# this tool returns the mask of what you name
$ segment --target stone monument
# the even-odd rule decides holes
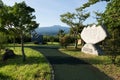
[[[91,25],[93,26],[84,27],[84,28],[81,33],[81,37],[85,42],[86,44],[83,46],[81,51],[85,53],[93,54],[96,55],[103,54],[103,53],[102,49],[96,44],[104,40],[107,36],[106,30],[101,26]]]

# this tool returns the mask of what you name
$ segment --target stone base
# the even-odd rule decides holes
[[[81,52],[82,50],[82,52],[95,55],[99,55],[103,54],[103,52],[101,48],[97,45],[91,44],[85,44],[82,48]]]

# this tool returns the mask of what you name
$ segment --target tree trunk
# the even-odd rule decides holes
[[[76,38],[75,40],[75,49],[77,49],[78,44],[78,40]]]
[[[15,48],[15,38],[14,36],[13,40],[14,50]]]
[[[24,51],[24,39],[22,34],[21,37],[21,48],[23,59],[23,63],[26,59],[26,57]]]
[[[74,48],[77,49],[78,43],[77,36],[77,32],[74,32],[75,43]]]

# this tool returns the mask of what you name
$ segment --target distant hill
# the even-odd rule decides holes
[[[61,30],[61,29],[65,31],[65,33],[69,33],[70,28],[65,26],[55,25],[54,26],[42,27],[40,27],[34,30],[39,34],[44,35],[57,35],[59,30]]]

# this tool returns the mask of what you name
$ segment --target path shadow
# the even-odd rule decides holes
[[[51,48],[50,46],[39,46],[39,47],[33,47],[32,45],[31,48],[41,52],[41,53],[43,53],[44,56],[47,58],[51,64],[72,64],[72,65],[77,65],[77,64],[90,64],[82,60],[80,60],[76,58],[71,56],[63,53],[61,54],[61,52],[58,49],[59,49],[59,47],[54,47],[52,46]],[[44,51],[40,50],[40,49],[51,49],[51,50],[54,50],[54,52],[52,53],[52,52],[49,52],[48,54],[47,53],[45,54]],[[58,55],[54,55],[54,53],[59,53],[59,56]],[[52,54],[49,54],[49,53],[52,53]],[[29,46],[30,47],[30,46]],[[60,54],[61,54],[61,55]]]
[[[84,61],[71,56],[63,53],[58,50],[58,47],[42,46],[37,46],[33,47],[33,45],[31,48],[36,50],[42,53],[48,60],[49,61],[53,68],[55,77],[54,76],[55,80],[113,80],[112,78],[107,75],[103,72],[102,72],[98,69],[95,67]]]
[[[72,65],[83,64],[88,64],[88,63],[78,59],[72,57],[68,57],[54,56],[47,56],[47,58],[50,62],[52,64],[68,64]]]

